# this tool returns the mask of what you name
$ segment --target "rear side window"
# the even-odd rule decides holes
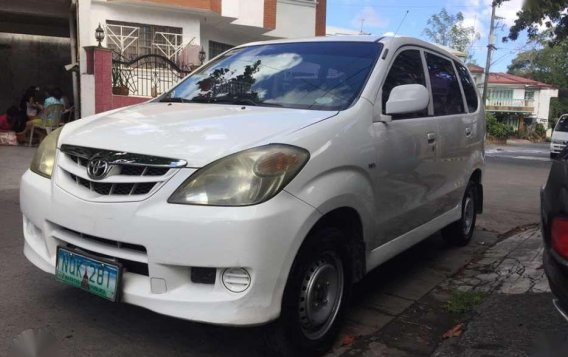
[[[432,91],[434,110],[434,115],[437,116],[449,115],[465,113],[465,109],[463,99],[458,80],[451,61],[430,53],[426,53],[426,58]]]
[[[420,51],[418,50],[407,50],[400,53],[395,60],[388,74],[382,89],[382,110],[383,114],[386,114],[386,103],[388,100],[392,89],[399,85],[412,84],[420,84],[426,86],[425,73],[423,67]],[[400,115],[392,119],[398,119],[418,117],[423,117],[428,115],[427,110],[419,113],[412,113]]]
[[[478,105],[478,98],[477,93],[475,89],[475,84],[472,79],[467,70],[464,66],[456,62],[454,62],[456,66],[458,73],[464,92],[468,106],[469,112],[473,112],[477,111]]]

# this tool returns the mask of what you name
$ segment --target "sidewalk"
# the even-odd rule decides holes
[[[360,339],[336,356],[432,356],[439,357],[462,356],[528,356],[534,353],[538,356],[555,356],[555,351],[560,347],[566,352],[568,324],[558,315],[551,303],[552,298],[542,267],[542,240],[537,226],[529,226],[485,251],[456,274],[440,284],[378,331],[371,335]],[[444,340],[443,335],[454,327],[457,331],[456,336]]]

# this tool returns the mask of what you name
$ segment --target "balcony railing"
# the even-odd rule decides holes
[[[527,112],[531,113],[534,112],[534,100],[516,99],[508,99],[488,98],[486,102],[486,111],[507,112]]]

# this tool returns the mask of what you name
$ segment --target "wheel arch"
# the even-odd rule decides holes
[[[483,196],[482,173],[482,169],[478,168],[474,170],[474,171],[471,175],[469,181],[470,182],[476,185],[476,213],[480,214],[483,213]]]
[[[366,247],[364,237],[363,223],[359,212],[354,208],[347,206],[343,206],[334,209],[324,214],[313,226],[310,230],[306,238],[318,230],[330,227],[338,229],[344,233],[346,238],[345,245],[350,261],[349,271],[351,272],[351,278],[353,282],[359,281],[366,274]]]

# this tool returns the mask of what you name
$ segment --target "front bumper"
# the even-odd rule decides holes
[[[128,271],[123,274],[121,301],[147,308],[159,313],[189,320],[226,325],[249,325],[265,323],[277,318],[280,313],[282,295],[294,257],[304,238],[320,216],[315,209],[284,191],[269,201],[259,205],[246,207],[217,207],[168,204],[167,199],[171,191],[164,187],[149,198],[139,202],[102,203],[85,201],[59,188],[55,183],[28,170],[22,177],[20,197],[24,226],[24,254],[34,265],[54,275],[57,245],[71,245],[96,254],[113,257],[147,267],[147,275]],[[221,280],[223,269],[231,267],[242,267],[247,269],[251,277],[251,286],[242,293],[234,293],[226,289]],[[193,283],[190,277],[192,267],[217,268],[215,284]],[[141,246],[146,250],[129,249]],[[171,184],[178,185],[174,177]]]

